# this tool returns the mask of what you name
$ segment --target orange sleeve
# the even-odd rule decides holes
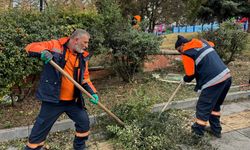
[[[184,67],[185,73],[187,76],[191,76],[195,74],[195,64],[193,59],[185,55],[182,55],[182,58]]]
[[[86,84],[89,86],[85,89],[89,92],[91,91],[87,89],[89,88],[88,87],[92,89],[91,90],[95,93],[97,92],[96,88],[95,88],[90,79],[88,68],[88,60],[86,63],[86,68],[84,74],[84,79],[82,84],[88,83]]]
[[[210,46],[212,47],[216,46],[215,45],[213,42],[209,41],[207,41]]]
[[[51,50],[53,46],[53,42],[51,41],[46,41],[44,42],[34,42],[30,44],[28,44],[25,48],[26,52],[30,53],[31,52],[35,53],[39,53],[44,50],[47,49],[47,50]]]

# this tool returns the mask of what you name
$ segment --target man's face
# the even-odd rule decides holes
[[[89,40],[89,36],[86,34],[80,37],[76,37],[74,40],[74,44],[75,42],[73,50],[78,53],[83,53],[85,49],[86,50],[88,48]]]

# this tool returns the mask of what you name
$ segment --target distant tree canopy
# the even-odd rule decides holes
[[[246,17],[250,18],[250,0],[207,0],[202,3],[197,11],[197,18],[204,22],[208,23],[209,22],[217,21],[220,23],[228,19],[235,17]],[[248,31],[250,31],[250,27],[249,26]]]
[[[189,22],[195,22],[200,21],[206,23],[212,22],[215,21],[222,22],[226,20],[231,18],[240,16],[243,17],[249,17],[250,15],[250,0],[186,0],[187,8],[188,13],[187,14],[187,20],[189,20]]]
[[[184,20],[185,12],[185,0],[157,0],[159,1],[151,0],[139,0],[141,1],[133,0],[118,0],[120,4],[122,10],[123,16],[128,17],[126,16],[141,15],[144,20],[148,20],[148,25],[149,32],[153,32],[154,26],[158,23],[167,23],[180,22]]]
[[[76,9],[81,8],[79,9],[83,9],[89,6],[89,5],[93,5],[96,1],[97,0],[0,0],[0,10],[4,10],[14,8],[20,8],[28,10],[34,9],[38,9],[41,11],[48,8],[49,7],[53,6],[57,6],[61,8],[68,8],[73,6]]]
[[[149,29],[147,30],[152,33],[156,24],[165,23],[172,23],[176,22],[176,24],[191,24],[199,22],[207,23],[215,21],[221,22],[233,17],[241,16],[250,18],[250,0],[156,0],[114,0],[119,3],[122,13],[123,17],[128,19],[135,15],[140,15],[145,22],[144,26]],[[13,6],[18,7],[29,9],[36,8],[42,10],[46,9],[53,5],[54,6],[60,6],[60,8],[64,7],[66,9],[84,9],[91,5],[93,6],[97,0],[33,0],[0,0],[0,4],[1,6],[0,10],[13,7]],[[250,30],[250,26],[248,29]]]
[[[133,0],[117,0],[120,4],[124,18],[125,17],[136,15],[141,15],[144,20],[147,19],[148,23],[147,27],[149,28],[149,32],[153,31],[155,25],[159,23],[171,23],[175,22],[178,24],[189,24],[199,22],[207,23],[217,21],[221,23],[226,20],[231,18],[240,16],[242,17],[246,17],[250,18],[250,0],[174,0],[161,0],[157,1],[153,0],[139,0],[141,1]]]

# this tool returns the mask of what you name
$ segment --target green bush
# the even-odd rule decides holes
[[[203,32],[201,36],[205,39],[206,39],[215,43],[215,48],[218,53],[225,63],[227,64],[232,61],[233,61],[235,56],[238,54],[240,54],[242,50],[244,50],[245,47],[247,43],[247,33],[243,31],[243,30],[240,24],[234,22],[236,21],[233,20],[230,20],[223,22],[217,30],[211,31],[207,31]]]
[[[147,58],[148,55],[154,53],[158,52],[160,50],[159,47],[161,43],[161,38],[148,33],[137,31],[138,30],[129,29],[128,31],[124,32],[119,32],[110,40],[111,44],[110,45],[113,51],[112,50],[113,58],[113,66],[115,69],[117,71],[124,81],[128,82],[132,82],[134,80],[134,76],[137,71],[138,71],[140,67]]]
[[[3,12],[0,15],[0,62],[0,97],[9,94],[13,95],[12,88],[17,86],[19,88],[27,84],[27,82],[22,81],[30,75],[38,73],[41,69],[42,63],[38,59],[32,58],[28,58],[23,48],[28,44],[32,42],[42,41],[61,38],[61,37],[68,36],[75,28],[83,28],[90,32],[91,36],[90,46],[89,50],[97,53],[105,53],[109,48],[113,49],[112,54],[115,62],[114,67],[119,73],[125,81],[132,81],[133,79],[134,72],[145,59],[147,54],[157,50],[159,50],[160,43],[157,37],[146,33],[131,30],[128,20],[122,18],[119,7],[113,0],[106,0],[98,2],[98,12],[94,9],[89,10],[73,9],[66,9],[61,6],[53,6],[49,7],[42,13],[35,10],[14,9]]]
[[[116,107],[111,110],[120,117],[125,123],[125,127],[120,127],[116,125],[110,125],[110,120],[107,129],[109,133],[113,140],[116,146],[122,149],[131,150],[161,150],[165,149],[178,150],[183,148],[188,149],[198,149],[202,150],[207,149],[213,149],[213,148],[206,137],[198,142],[191,136],[193,136],[189,129],[190,128],[188,125],[190,118],[190,112],[181,110],[169,110],[162,113],[160,118],[158,118],[159,113],[154,113],[150,112],[153,100],[142,95],[135,100],[130,100],[127,104],[123,104]]]
[[[118,72],[119,76],[126,82],[131,82],[134,80],[134,76],[135,72],[139,70],[140,65],[147,59],[147,55],[159,51],[159,47],[161,43],[161,38],[149,33],[142,32],[132,29],[130,22],[122,17],[121,11],[118,4],[113,0],[102,0],[97,3],[99,13],[103,16],[104,22],[103,32],[105,37],[105,42],[106,47],[112,48],[112,65],[114,70]]]
[[[45,12],[41,13],[37,11],[28,11],[17,9],[10,10],[0,14],[0,63],[0,97],[6,94],[12,94],[12,87],[15,86],[19,87],[28,84],[23,81],[27,76],[32,74],[36,74],[40,71],[42,63],[37,59],[32,58],[28,58],[25,52],[24,48],[28,43],[53,39],[57,39],[62,37],[67,36],[76,28],[83,28],[90,32],[92,36],[91,39],[90,51],[93,51],[97,53],[104,49],[102,45],[104,38],[103,33],[98,31],[101,29],[102,19],[95,11],[82,11],[78,12],[62,10],[58,8],[59,9],[49,9]]]

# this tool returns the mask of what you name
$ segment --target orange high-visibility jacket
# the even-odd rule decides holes
[[[135,15],[134,17],[133,15],[132,22],[132,27],[135,29],[140,30],[140,28],[139,24],[141,21],[141,16],[139,15]]]
[[[230,73],[230,71],[218,55],[214,48],[214,43],[203,40],[193,39],[192,40],[184,44],[182,52],[182,58],[185,71],[186,75],[187,76],[191,78],[196,78],[197,84],[195,90],[202,90],[210,86],[212,86],[220,82],[221,82],[230,77],[229,71]]]
[[[41,75],[40,84],[37,91],[36,95],[39,100],[53,102],[59,102],[59,100],[71,100],[75,99],[74,94],[74,84],[64,76],[63,76],[49,64],[45,64],[44,67],[43,72]],[[28,45],[25,48],[29,55],[35,57],[40,57],[41,51],[46,50],[50,51],[53,56],[53,60],[59,65],[73,78],[74,68],[79,66],[79,61],[77,61],[77,55],[67,48],[66,44],[70,38],[67,37],[56,40],[53,40],[41,42],[35,42]],[[89,53],[84,50],[83,56],[85,65],[82,86],[91,94],[97,93],[95,88],[90,80],[88,68],[88,63]]]

